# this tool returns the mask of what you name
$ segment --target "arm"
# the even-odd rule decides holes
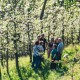
[[[62,53],[63,49],[63,44],[59,44],[57,48],[57,52],[60,53]]]

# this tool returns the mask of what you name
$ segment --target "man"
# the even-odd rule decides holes
[[[39,34],[37,37],[37,41],[40,41],[41,36]]]
[[[48,55],[48,59],[50,56],[50,54],[53,48],[54,40],[54,38],[51,38],[50,42],[48,44],[48,49],[47,53]]]
[[[58,43],[59,43],[57,47],[57,48],[58,60],[61,60],[62,52],[63,52],[63,48],[64,46],[61,38],[58,38]]]
[[[43,47],[45,53],[46,46],[45,48],[47,41],[44,37],[44,34],[42,34],[40,40],[41,41],[44,43],[42,45]]]

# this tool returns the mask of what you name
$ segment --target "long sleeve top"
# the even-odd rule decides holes
[[[39,45],[35,45],[33,48],[33,56],[38,56],[39,54]]]
[[[55,56],[57,53],[57,49],[54,49],[51,51],[52,57],[56,57]]]
[[[63,42],[61,42],[58,44],[57,51],[58,53],[62,54],[63,48],[64,47]]]

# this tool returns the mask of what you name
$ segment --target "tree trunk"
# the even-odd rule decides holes
[[[47,28],[49,28],[48,33],[48,41],[49,43],[50,35],[50,26]]]
[[[29,27],[29,22],[28,24],[28,36],[29,46],[29,50],[30,54],[29,52],[30,58],[30,62],[32,62],[32,55],[31,44],[30,34]]]
[[[16,67],[17,69],[19,67],[18,60],[18,55],[16,51],[15,55]]]
[[[8,62],[8,42],[9,44],[8,35],[8,25],[7,27],[7,43],[6,54],[6,59],[7,67],[6,65],[7,71],[7,73],[9,73]]]
[[[71,42],[73,45],[73,39],[74,41],[73,34],[73,29],[71,32]]]
[[[3,67],[3,54],[1,52],[0,56],[1,54],[1,64]]]
[[[30,62],[32,62],[32,52],[31,47],[32,47],[30,42],[29,46],[30,56]]]
[[[48,0],[44,0],[44,3],[42,9],[40,16],[40,20],[42,20],[44,13],[45,8],[47,1]]]
[[[3,59],[2,48],[1,49],[1,64],[3,67]],[[2,37],[1,39],[1,48],[2,46]]]
[[[62,32],[62,38],[64,44],[64,26]]]
[[[68,42],[68,32],[67,35],[67,44],[66,45],[70,44]]]
[[[80,43],[80,28],[79,30],[79,34],[78,39],[78,43]]]
[[[30,62],[32,62],[32,49],[31,46],[32,48],[31,43],[30,35],[31,37],[30,32],[30,28],[29,24],[30,22],[31,24],[30,19],[26,26],[28,29],[28,36],[29,46],[29,50],[30,54],[29,52],[30,58]],[[28,20],[30,18],[29,14],[29,10],[28,13]]]
[[[17,40],[15,38],[14,43],[14,49],[16,50],[15,55],[16,67],[17,69],[19,67],[18,58],[17,47]],[[16,23],[14,22],[15,31],[14,38],[18,37],[17,36],[16,31]]]
[[[7,73],[9,73],[8,61],[8,49],[7,47],[6,56],[6,63]]]

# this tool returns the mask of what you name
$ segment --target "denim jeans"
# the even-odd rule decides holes
[[[41,61],[40,56],[33,56],[33,58],[32,67],[36,69],[39,68]]]
[[[32,68],[33,67],[34,69],[34,65],[36,64],[36,56],[33,56]]]

